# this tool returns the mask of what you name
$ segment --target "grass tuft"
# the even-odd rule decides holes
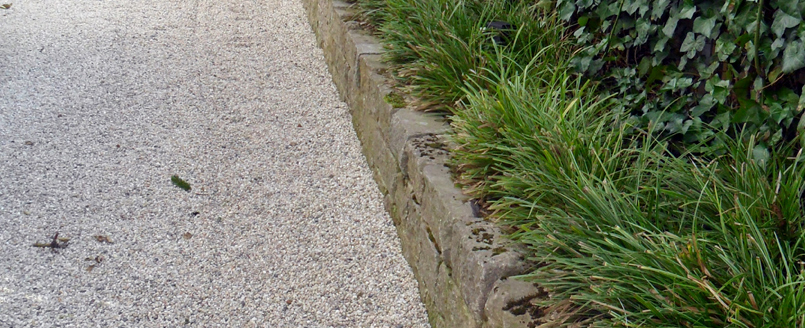
[[[420,109],[449,110],[464,94],[462,88],[465,82],[482,72],[497,69],[498,65],[492,65],[496,52],[502,52],[521,64],[526,64],[538,53],[549,49],[557,58],[568,57],[563,55],[569,48],[564,30],[556,17],[532,6],[526,1],[500,1],[490,2],[447,0],[388,0],[381,3],[370,1],[365,6],[383,8],[383,12],[364,12],[377,22],[386,47],[386,60],[397,67],[397,77],[417,98],[424,100],[417,105]],[[486,29],[487,24],[493,21],[505,21],[517,27],[506,46],[499,46],[494,41],[497,31]]]

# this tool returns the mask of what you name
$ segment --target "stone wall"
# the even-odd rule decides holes
[[[385,65],[380,62],[382,47],[375,38],[358,28],[358,24],[351,20],[354,13],[348,3],[331,0],[303,0],[309,20],[324,54],[335,83],[343,99],[350,106],[354,127],[362,143],[363,151],[370,165],[401,239],[404,255],[412,267],[419,284],[421,297],[427,309],[432,327],[529,327],[548,326],[541,309],[534,305],[534,301],[547,297],[547,293],[533,284],[506,278],[527,272],[531,265],[524,260],[524,252],[503,238],[499,228],[482,218],[468,198],[455,187],[446,164],[448,157],[444,135],[449,128],[441,117],[422,113],[408,108],[395,108],[385,100],[392,90]]]

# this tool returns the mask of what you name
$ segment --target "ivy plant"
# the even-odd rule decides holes
[[[725,130],[734,135],[751,135],[760,141],[760,147],[772,147],[781,141],[802,138],[805,124],[801,114],[805,103],[803,88],[805,81],[805,26],[803,19],[805,0],[711,0],[703,1],[681,0],[557,0],[555,4],[559,16],[575,26],[573,35],[578,43],[587,46],[572,60],[575,70],[602,79],[619,95],[619,108],[630,111],[638,122],[649,131],[670,136],[684,147],[703,153],[720,151],[722,145],[712,138],[717,130]]]

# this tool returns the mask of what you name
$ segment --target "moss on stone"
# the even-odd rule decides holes
[[[394,108],[401,108],[406,107],[406,103],[403,97],[399,94],[394,92],[391,92],[384,96],[384,101],[390,104]]]

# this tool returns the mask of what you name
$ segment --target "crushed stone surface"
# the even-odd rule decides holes
[[[427,327],[427,320],[411,270],[401,254],[400,243],[360,149],[346,105],[340,101],[298,0],[211,1],[205,0],[21,0],[0,11],[0,327]],[[190,183],[188,192],[170,183],[173,174]]]

